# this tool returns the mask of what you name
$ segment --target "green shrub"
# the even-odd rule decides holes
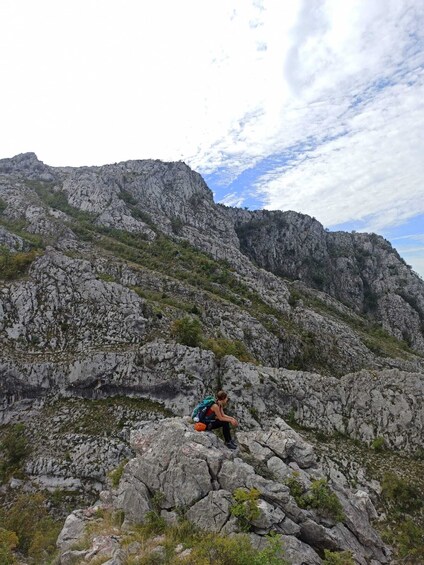
[[[202,327],[200,321],[195,318],[185,317],[185,318],[174,321],[171,328],[172,333],[175,338],[180,344],[192,347],[200,347],[202,340]]]
[[[22,464],[30,451],[25,435],[25,428],[23,424],[16,424],[9,429],[3,438],[0,444],[0,451],[2,454],[2,459],[0,463],[0,482],[6,482],[14,473],[21,473]]]
[[[313,508],[323,515],[338,521],[343,521],[345,517],[342,505],[337,496],[330,488],[326,479],[313,480],[309,491],[305,493],[305,489],[299,479],[299,473],[295,472],[292,476],[285,480],[285,484],[289,487],[290,493],[300,508]]]
[[[355,561],[353,560],[352,555],[350,551],[336,552],[331,551],[325,548],[324,553],[325,558],[322,565],[355,565]]]
[[[125,467],[128,461],[127,459],[124,459],[119,465],[116,469],[112,470],[108,475],[111,481],[113,488],[115,488],[118,486],[122,476]]]
[[[247,535],[239,535],[232,537],[227,537],[214,534],[203,535],[199,544],[196,545],[188,558],[180,561],[182,564],[193,565],[288,565],[282,556],[282,545],[278,536],[272,537],[267,545],[263,550],[259,551],[253,548]]]
[[[38,250],[34,250],[27,252],[20,252],[12,253],[5,246],[0,246],[0,279],[9,280],[15,279],[25,274],[31,264],[39,254]]]
[[[380,452],[384,450],[385,448],[385,441],[383,437],[376,437],[371,443],[371,448],[377,452]]]
[[[305,506],[305,503],[303,495],[305,491],[304,487],[299,479],[299,472],[292,472],[294,473],[283,482],[289,489],[291,495],[295,500],[298,506],[303,507]]]
[[[337,521],[343,521],[345,517],[342,505],[337,496],[330,488],[326,479],[313,480],[310,491],[305,497],[305,499],[307,506],[314,508],[319,512]]]
[[[423,504],[419,489],[414,485],[400,478],[393,473],[385,473],[381,483],[383,500],[395,511],[402,512],[408,512],[420,509]]]
[[[165,530],[167,524],[165,520],[157,511],[151,511],[146,514],[143,525],[147,533],[157,535],[162,534]]]
[[[13,551],[18,545],[18,538],[15,532],[10,531],[0,527],[0,561],[1,565],[15,565],[17,562],[14,556]]]
[[[184,223],[180,218],[176,217],[172,217],[171,220],[171,228],[174,234],[179,235],[180,235],[184,226]]]
[[[398,547],[399,554],[405,562],[420,563],[424,563],[424,531],[423,527],[417,524],[413,520],[409,519],[402,523],[401,523],[398,531],[395,536],[395,541]]]
[[[45,505],[45,500],[41,493],[35,494],[20,494],[11,508],[5,509],[0,509],[0,527],[13,532],[17,535],[18,541],[17,548],[20,552],[33,558],[38,563],[42,563],[45,557],[52,554],[55,550],[55,542],[60,531],[61,525],[53,520],[49,515]]]
[[[243,362],[255,362],[254,358],[251,356],[243,342],[236,340],[232,341],[225,338],[211,338],[203,341],[203,346],[207,349],[211,350],[219,360],[226,355],[231,355]]]
[[[230,510],[231,514],[236,517],[241,531],[247,532],[250,531],[252,522],[259,517],[260,513],[258,506],[258,500],[260,496],[260,492],[256,489],[252,488],[249,490],[243,488],[239,488],[234,491],[233,496],[234,502]]]

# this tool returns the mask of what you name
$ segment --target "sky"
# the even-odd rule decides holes
[[[218,202],[252,209],[293,210],[313,216],[329,230],[376,232],[389,240],[415,272],[424,278],[424,0],[129,0],[1,0],[0,11],[0,159],[31,150],[49,166],[99,165],[134,159],[182,160],[203,175]]]

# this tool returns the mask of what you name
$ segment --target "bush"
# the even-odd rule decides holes
[[[377,452],[380,452],[384,450],[385,448],[385,441],[383,437],[378,437],[374,439],[371,444],[371,448]]]
[[[267,545],[263,550],[259,551],[253,548],[247,535],[240,535],[232,537],[216,536],[218,535],[210,534],[203,537],[201,541],[193,550],[189,557],[185,560],[181,560],[181,564],[198,565],[207,565],[212,563],[215,565],[287,565],[287,563],[282,557],[282,545],[278,536],[272,537]]]
[[[125,467],[128,461],[127,459],[124,459],[119,465],[116,469],[112,470],[108,475],[111,481],[113,488],[115,488],[118,486],[122,476]]]
[[[308,506],[316,509],[323,514],[337,521],[343,521],[345,517],[342,506],[337,496],[330,488],[326,479],[322,479],[318,480],[313,480],[310,493],[304,497]]]
[[[205,348],[211,350],[219,360],[226,355],[231,355],[243,362],[255,362],[254,358],[251,356],[243,342],[237,340],[233,341],[225,338],[212,338],[205,340],[203,344]]]
[[[32,557],[38,563],[42,563],[44,559],[55,551],[55,542],[59,533],[61,526],[50,517],[46,509],[44,497],[40,493],[36,494],[20,494],[13,506],[7,509],[0,509],[0,527],[13,532],[17,535],[18,540],[17,549],[25,555]]]
[[[15,549],[18,544],[18,538],[14,532],[1,528],[0,529],[0,563],[3,565],[15,565],[17,562],[13,554],[13,550]]]
[[[202,340],[202,328],[201,324],[199,320],[194,318],[185,317],[185,318],[174,321],[171,328],[172,333],[175,338],[180,344],[192,347],[200,347]]]
[[[394,473],[385,473],[381,484],[382,488],[382,495],[385,502],[396,511],[401,512],[408,512],[420,509],[423,505],[419,490],[415,485],[411,484],[395,475]]]
[[[298,506],[303,507],[305,506],[305,501],[303,497],[305,490],[302,484],[299,479],[299,472],[295,472],[283,482],[289,489],[291,495],[295,500]]]
[[[252,522],[259,517],[260,513],[257,502],[261,493],[257,489],[253,488],[249,490],[242,488],[237,488],[233,494],[234,504],[232,505],[230,510],[231,514],[237,518],[240,529],[245,532],[250,531]]]
[[[0,215],[2,214],[7,207],[7,203],[1,198],[0,199]]]
[[[6,482],[14,473],[21,472],[22,464],[30,451],[25,435],[25,429],[23,424],[16,424],[9,429],[0,444],[0,451],[2,454],[2,460],[0,464],[0,482]]]
[[[415,523],[410,518],[400,525],[399,530],[395,536],[395,541],[398,546],[400,555],[404,560],[411,559],[413,563],[424,563],[424,529]]]
[[[342,505],[337,496],[330,488],[326,479],[314,480],[309,491],[305,493],[305,489],[299,479],[299,473],[294,473],[284,482],[289,488],[291,494],[300,508],[314,508],[320,513],[336,521],[343,521],[345,517]]]
[[[336,552],[331,551],[325,548],[324,553],[325,558],[322,565],[355,565],[355,561],[353,560],[352,555],[350,551]]]
[[[10,280],[15,279],[26,273],[30,265],[38,255],[37,251],[11,253],[8,249],[3,246],[0,246],[0,279]]]

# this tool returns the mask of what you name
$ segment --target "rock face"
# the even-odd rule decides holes
[[[333,516],[329,510],[318,505],[307,507],[299,506],[284,481],[294,477],[304,486],[305,497],[313,485],[325,478],[317,462],[312,448],[281,419],[276,419],[271,429],[238,433],[239,448],[235,453],[227,450],[222,442],[211,432],[197,433],[185,419],[169,419],[146,425],[131,435],[131,444],[137,456],[126,465],[117,492],[104,498],[112,501],[113,507],[124,511],[126,525],[142,522],[153,509],[169,521],[175,520],[177,511],[184,509],[186,518],[205,530],[219,533],[234,533],[240,530],[240,523],[231,511],[235,503],[233,496],[236,489],[257,489],[259,496],[256,503],[257,511],[249,523],[252,541],[259,546],[263,537],[271,531],[281,533],[286,555],[292,564],[320,564],[324,548],[334,551],[350,550],[358,564],[390,562],[388,550],[372,527],[369,520],[374,514],[373,506],[364,493],[354,493],[336,482],[331,483],[332,498],[339,501],[339,516]],[[60,549],[65,552],[72,540],[82,536],[82,514],[79,510],[68,518],[58,541]]]
[[[241,251],[258,265],[278,275],[292,279],[297,279],[332,296],[358,313],[367,313],[377,320],[394,336],[405,340],[418,351],[424,352],[424,310],[423,281],[415,275],[386,240],[378,235],[338,232],[326,232],[318,221],[308,216],[292,212],[244,211],[229,209],[228,214],[234,218]]]
[[[87,261],[73,260],[66,256],[51,249],[34,265],[30,281],[1,289],[2,302],[0,306],[0,338],[4,345],[16,350],[49,351],[62,351],[69,349],[82,351],[95,344],[129,343],[139,341],[148,329],[147,308],[143,300],[135,293],[124,287],[98,279]]]
[[[226,389],[234,400],[232,409],[245,427],[256,427],[268,424],[276,415],[293,418],[299,424],[329,433],[338,432],[369,443],[378,437],[384,437],[388,447],[412,452],[424,447],[424,396],[422,375],[393,369],[352,373],[338,379],[312,373],[244,364],[233,357],[227,357],[218,364],[212,352],[180,345],[155,342],[126,352],[85,353],[69,360],[23,363],[16,360],[0,363],[0,369],[5,378],[2,382],[3,404],[0,411],[1,421],[6,424],[21,407],[21,417],[25,418],[26,398],[38,398],[42,402],[45,396],[77,397],[95,400],[115,396],[130,396],[136,398],[146,398],[159,403],[174,414],[190,414],[198,399],[215,390],[224,382]]]
[[[303,426],[320,430],[330,433],[338,432],[368,443],[381,436],[392,449],[414,451],[424,447],[424,401],[423,376],[416,373],[408,373],[397,370],[363,371],[346,375],[339,379],[304,372],[249,366],[240,363],[233,358],[227,358],[223,367],[222,381],[226,383],[226,387],[232,397],[236,398],[235,408],[244,421],[249,422],[256,420],[264,424],[278,414],[284,417],[290,417]]]

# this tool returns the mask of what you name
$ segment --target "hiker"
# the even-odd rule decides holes
[[[228,449],[237,449],[237,446],[231,437],[230,424],[235,427],[237,427],[238,423],[236,419],[230,416],[225,415],[224,408],[227,404],[229,400],[227,393],[223,391],[219,391],[216,396],[215,403],[208,408],[204,416],[203,421],[207,426],[207,430],[214,430],[222,427],[225,443]]]

